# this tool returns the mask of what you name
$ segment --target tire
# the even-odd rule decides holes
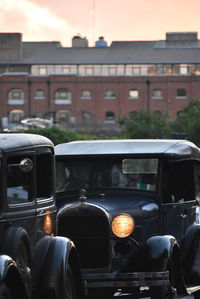
[[[21,227],[12,227],[7,229],[4,240],[2,250],[3,253],[9,256],[15,261],[20,272],[21,277],[26,281],[27,285],[28,286],[29,286],[30,280],[30,271],[31,255],[30,242],[28,236],[28,235],[25,230]]]
[[[31,261],[31,252],[29,239],[27,234],[25,230],[21,227],[13,227],[7,229],[2,248],[2,252],[12,257],[20,268],[24,268],[30,265]]]
[[[65,285],[65,297],[62,299],[77,299],[76,287],[73,273],[71,269],[70,265],[68,265],[67,271],[67,275]]]

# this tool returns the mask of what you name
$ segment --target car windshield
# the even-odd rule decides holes
[[[57,157],[56,170],[56,188],[57,192],[79,190],[83,188],[87,190],[91,190],[107,188],[115,188],[113,189],[121,188],[156,191],[156,181],[158,165],[158,159],[135,159],[127,158],[129,159],[117,158],[74,158],[66,159]]]

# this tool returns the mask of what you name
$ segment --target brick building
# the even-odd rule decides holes
[[[73,36],[71,47],[64,47],[58,42],[23,42],[21,33],[0,33],[0,117],[4,126],[19,122],[22,118],[35,116],[44,117],[54,117],[55,121],[65,127],[88,128],[103,127],[109,129],[116,128],[118,117],[135,113],[139,110],[154,111],[159,114],[167,113],[171,119],[175,119],[178,113],[192,100],[200,100],[200,43],[196,32],[184,32],[174,33],[166,33],[166,40],[150,41],[114,41],[108,47],[102,36],[96,43],[95,47],[88,47],[88,40],[79,36]]]

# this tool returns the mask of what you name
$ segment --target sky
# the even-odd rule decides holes
[[[197,32],[200,40],[200,19],[199,15],[200,7],[200,0],[0,0],[0,32],[18,32],[22,33],[22,41],[60,41],[64,47],[71,47],[71,41],[73,36],[77,35],[88,38],[89,46],[93,47],[97,39],[103,35],[109,46],[112,41],[141,40],[160,40],[165,39],[166,32],[188,32],[193,31]]]

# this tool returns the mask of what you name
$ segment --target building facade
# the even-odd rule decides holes
[[[33,117],[54,118],[54,121],[64,127],[84,128],[104,127],[108,129],[116,128],[119,117],[134,115],[138,110],[153,111],[159,115],[167,114],[171,120],[175,120],[177,116],[190,101],[200,99],[200,40],[198,40],[196,32],[166,33],[166,40],[156,41],[142,41],[112,42],[110,46],[102,42],[103,36],[95,47],[88,47],[87,39],[79,36],[73,37],[71,47],[64,47],[58,42],[23,42],[21,33],[0,33],[0,117],[2,121],[3,127],[18,123],[22,118]]]

